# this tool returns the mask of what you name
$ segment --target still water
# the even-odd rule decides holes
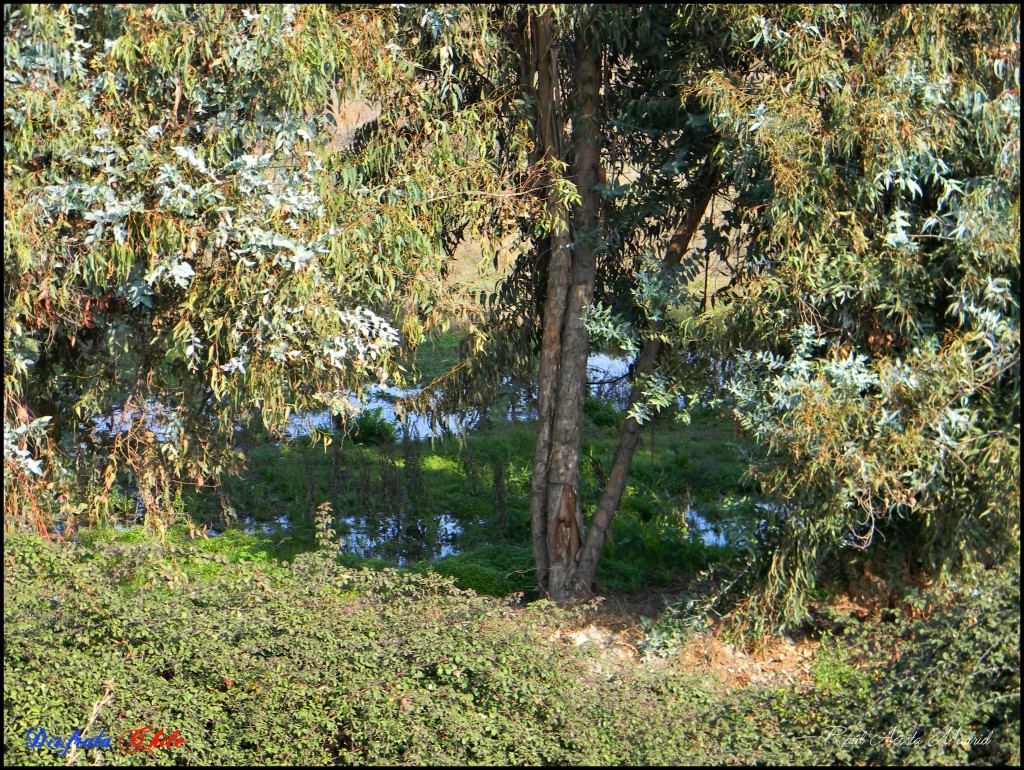
[[[343,552],[365,557],[377,557],[397,561],[403,565],[426,559],[438,559],[457,553],[462,529],[457,519],[447,513],[429,522],[382,512],[365,515],[339,515],[334,524]],[[360,411],[379,410],[382,419],[396,426],[411,440],[437,437],[445,430],[438,430],[425,415],[410,413],[402,423],[396,412],[395,401],[418,393],[417,389],[402,389],[390,386],[371,386],[361,401],[350,395],[350,403]],[[630,359],[595,353],[588,357],[588,384],[591,395],[622,408],[628,403]],[[159,442],[169,440],[178,429],[171,412],[152,400],[142,406],[143,421]],[[285,431],[286,439],[292,440],[307,436],[314,430],[333,430],[331,412],[325,411],[292,415]],[[690,527],[708,546],[725,546],[729,528],[707,520],[692,507],[686,514]],[[511,420],[536,419],[535,387],[529,386],[513,392],[506,417]],[[127,430],[136,418],[137,410],[115,408],[111,417],[94,417],[94,434],[115,434]],[[270,536],[286,536],[292,524],[285,515],[269,521],[256,521],[247,516],[241,525],[246,532]],[[465,417],[448,416],[442,427],[449,432],[456,433],[471,429],[480,415],[471,414]],[[206,533],[212,537],[222,533],[212,527]]]

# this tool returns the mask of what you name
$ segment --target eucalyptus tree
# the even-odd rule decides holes
[[[589,595],[612,516],[617,511],[642,421],[668,399],[654,372],[669,295],[692,278],[697,259],[689,245],[717,188],[718,170],[710,155],[714,145],[709,122],[690,99],[682,98],[676,66],[685,50],[696,61],[708,56],[711,22],[701,27],[683,23],[682,10],[669,6],[517,8],[511,14],[514,24],[506,27],[508,66],[521,122],[529,127],[535,142],[522,188],[534,194],[537,207],[522,229],[530,238],[495,298],[488,319],[468,338],[467,357],[452,374],[419,396],[419,406],[442,412],[487,405],[506,376],[529,376],[537,359],[538,425],[531,488],[532,539],[539,589],[557,600]],[[579,495],[579,463],[590,330],[611,335],[632,323],[637,327],[624,342],[633,353],[644,352],[633,369],[636,379],[631,410],[603,504],[588,526]]]
[[[462,370],[456,401],[473,392],[473,378],[495,361],[519,365],[532,345],[540,354],[541,406],[531,505],[540,589],[559,599],[588,594],[609,523],[617,509],[641,423],[684,388],[671,354],[695,343],[734,363],[725,382],[738,418],[768,452],[754,473],[774,501],[754,535],[756,557],[747,570],[748,608],[780,625],[805,619],[807,591],[842,553],[886,545],[911,570],[1017,558],[1019,549],[1019,14],[1013,7],[640,7],[519,10],[516,42],[522,113],[535,134],[531,166],[547,184],[532,188],[544,206],[532,243],[498,296],[494,324],[474,337],[475,355]],[[621,339],[636,354],[634,392],[612,475],[588,530],[574,492],[587,328]],[[728,257],[733,276],[714,307],[684,289],[713,249]],[[705,221],[705,212],[715,195],[730,199],[721,220]],[[559,188],[561,168],[570,170],[575,191]],[[694,250],[693,235],[703,219],[703,249]],[[592,91],[590,63],[597,60],[599,89]],[[597,126],[597,163],[592,154],[590,122]],[[666,313],[689,303],[693,313]]]
[[[568,152],[580,201],[573,218],[568,301],[562,306],[551,288],[566,285],[551,250],[545,283],[540,284],[545,302],[540,343],[539,426],[531,500],[534,554],[540,589],[557,600],[591,596],[596,570],[613,518],[619,509],[642,425],[684,389],[693,376],[666,378],[662,353],[675,342],[665,332],[669,309],[691,317],[695,303],[689,284],[719,241],[707,236],[699,249],[695,238],[714,197],[722,192],[721,158],[716,157],[717,139],[693,87],[704,67],[729,63],[730,52],[716,43],[722,32],[717,14],[670,6],[594,7],[567,17],[562,38],[576,47],[576,58],[562,78],[572,87],[572,134]],[[616,342],[636,358],[631,367],[632,386],[623,431],[601,500],[589,518],[582,515],[577,487],[587,357],[591,332]],[[545,394],[545,374],[558,384]],[[551,398],[552,410],[545,413],[544,398]]]
[[[697,88],[718,134],[726,179],[745,196],[745,251],[728,316],[739,369],[731,385],[738,419],[769,451],[757,474],[778,503],[766,516],[746,608],[783,625],[806,619],[806,592],[844,554],[866,549],[890,554],[890,571],[951,573],[966,562],[989,563],[1019,558],[1020,39],[1019,10],[1014,6],[789,6],[720,8],[744,68],[708,68]]]
[[[457,389],[465,394],[489,361],[520,364],[531,344],[561,384],[561,356],[584,348],[564,334],[576,314],[556,305],[579,244],[596,246],[595,298],[586,313],[590,329],[620,339],[636,354],[635,386],[612,477],[588,531],[569,496],[572,474],[551,477],[552,413],[542,408],[533,490],[534,548],[541,588],[559,598],[588,593],[607,527],[618,506],[640,425],[682,388],[668,353],[698,340],[737,365],[728,384],[738,417],[769,452],[756,474],[776,502],[759,534],[752,607],[790,624],[805,616],[805,597],[825,565],[845,550],[873,547],[882,535],[913,564],[953,565],[965,558],[998,559],[1019,549],[1019,196],[1019,16],[1010,8],[668,7],[644,6],[520,13],[520,77],[527,118],[542,127],[545,101],[567,93],[561,130],[564,160],[580,197],[588,191],[576,153],[576,125],[588,101],[580,64],[563,55],[559,77],[543,76],[544,57],[532,56],[530,45],[543,38],[545,52],[579,46],[579,28],[600,29],[598,209],[597,233],[568,216],[569,256],[555,226],[521,259],[497,298],[496,323],[480,332]],[[729,255],[734,275],[714,309],[706,299],[680,324],[664,310],[696,299],[679,290],[713,248]],[[691,248],[693,233],[715,194],[730,198],[723,218],[706,224],[702,254]],[[558,148],[540,137],[534,164]],[[664,251],[663,268],[649,257]],[[557,561],[559,587],[550,582]]]
[[[257,412],[269,429],[280,429],[294,410],[346,409],[345,391],[400,373],[397,342],[422,336],[448,300],[437,277],[445,266],[446,231],[460,221],[478,236],[500,231],[503,210],[492,204],[506,192],[518,138],[505,131],[502,157],[494,155],[497,99],[491,92],[464,93],[456,63],[470,61],[485,70],[491,57],[486,12],[471,8],[329,8],[321,6],[5,6],[5,514],[25,504],[37,512],[40,491],[59,491],[67,455],[89,438],[92,418],[117,412],[125,424],[113,437],[94,504],[106,501],[119,465],[132,469],[147,507],[162,513],[174,484],[215,484],[245,462],[233,441],[236,427]],[[339,143],[324,104],[333,90],[343,106],[361,99],[379,115],[351,144]],[[162,409],[161,426],[146,422],[146,410]]]
[[[661,221],[660,238],[671,234],[663,268],[684,253],[677,278],[687,279],[702,260],[688,240],[711,195],[727,195],[730,209],[720,221],[705,223],[704,254],[722,248],[732,255],[733,276],[715,309],[675,290],[663,277],[636,304],[644,311],[631,405],[611,477],[580,555],[577,590],[586,591],[600,552],[602,531],[617,510],[639,424],[681,386],[659,347],[680,350],[695,341],[736,364],[723,380],[739,420],[767,451],[753,472],[773,502],[753,537],[757,557],[748,565],[742,600],[750,614],[779,626],[806,619],[808,591],[843,554],[865,551],[897,563],[896,572],[950,574],[969,562],[986,564],[1019,558],[1019,13],[1015,8],[975,7],[854,8],[805,6],[757,7],[703,6],[678,10],[665,48],[685,129],[668,142],[655,130],[639,139],[654,156],[667,145],[680,155],[686,201],[662,197],[642,174],[606,221],[606,232],[644,232],[613,224],[619,215],[659,223],[655,206],[675,207],[675,231]],[[643,31],[662,9],[636,10],[628,29]],[[615,313],[594,314],[593,328],[623,328]],[[668,304],[690,306],[694,313],[663,314]],[[642,270],[634,273],[640,294],[647,281]]]
[[[558,600],[589,594],[606,534],[619,505],[641,425],[688,386],[679,352],[697,345],[737,365],[728,383],[738,418],[769,451],[757,475],[777,503],[758,535],[753,606],[788,623],[805,617],[805,596],[830,558],[885,537],[916,566],[1015,558],[1019,549],[1019,13],[1011,7],[646,6],[580,7],[5,6],[5,490],[31,502],[54,479],[60,456],[85,438],[90,419],[118,406],[137,426],[116,436],[100,480],[102,502],[120,464],[130,466],[154,510],[175,483],[215,483],[244,462],[232,443],[235,425],[257,411],[270,428],[281,428],[294,409],[347,408],[343,390],[400,373],[397,342],[415,343],[454,306],[441,280],[455,242],[471,235],[495,258],[510,243],[514,266],[467,340],[465,361],[418,398],[438,414],[486,406],[508,377],[529,377],[539,357],[539,423],[530,502],[539,588]],[[635,356],[630,410],[606,490],[589,524],[578,497],[578,464],[589,334],[615,337]],[[358,98],[377,115],[349,142],[338,142],[323,106],[333,88],[336,116]],[[716,250],[734,270],[716,305],[686,287]],[[143,405],[165,409],[160,439],[144,428]],[[718,219],[706,215],[720,197],[730,204]]]

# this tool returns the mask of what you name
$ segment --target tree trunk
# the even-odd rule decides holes
[[[627,417],[606,486],[595,514],[586,542],[580,554],[577,581],[579,596],[589,595],[611,521],[619,507],[629,471],[642,429],[639,423],[632,417]],[[709,160],[698,181],[696,195],[685,218],[671,239],[662,264],[663,273],[674,269],[689,248],[690,243],[700,224],[717,187],[718,168]],[[664,320],[653,323],[652,334],[644,343],[634,366],[634,379],[652,371],[663,346],[659,338],[664,326]],[[639,389],[635,383],[629,395],[628,409],[632,407],[640,397]]]
[[[554,227],[549,237],[550,244],[547,271],[547,281],[543,314],[541,349],[538,374],[538,434],[535,449],[531,489],[531,517],[532,543],[538,583],[542,594],[546,592],[549,567],[547,535],[546,490],[553,429],[554,407],[558,384],[561,331],[566,303],[571,264],[567,235],[564,227]],[[556,89],[558,77],[557,49],[552,38],[552,18],[550,12],[532,19],[533,47],[536,58],[537,85],[538,135],[543,161],[560,160],[563,125],[558,111]],[[548,191],[548,215],[555,221],[564,217],[552,192]]]
[[[571,247],[564,231],[556,230],[552,233],[538,383],[539,428],[534,461],[531,508],[534,553],[539,589],[558,603],[578,594],[575,586],[578,556],[584,532],[578,492],[579,461],[589,339],[583,320],[584,309],[592,299],[596,272],[595,239],[597,234],[598,202],[593,189],[598,179],[599,151],[597,123],[599,84],[597,59],[584,26],[576,35],[576,84],[579,107],[573,121],[573,143],[575,150],[575,181],[582,201],[573,213],[574,236]],[[561,128],[544,110],[557,107],[554,91],[557,73],[549,16],[539,18],[534,39],[541,54],[538,70],[538,101],[542,139],[546,128]]]

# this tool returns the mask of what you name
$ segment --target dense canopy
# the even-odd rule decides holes
[[[954,570],[963,562],[994,563],[1019,557],[1019,199],[1020,172],[1019,11],[1011,6],[553,6],[24,6],[5,6],[5,517],[47,530],[55,519],[97,517],[125,467],[157,522],[181,485],[220,485],[246,459],[235,432],[254,426],[280,432],[291,414],[325,408],[347,415],[349,394],[372,382],[401,381],[405,357],[434,329],[456,316],[469,325],[461,362],[408,405],[444,413],[486,410],[509,379],[539,375],[538,432],[531,496],[538,587],[558,600],[588,595],[644,422],[684,396],[682,416],[703,401],[730,411],[761,447],[751,469],[759,491],[771,500],[740,581],[748,608],[783,625],[805,620],[807,594],[840,553],[879,547],[913,569]],[[592,335],[636,355],[629,412],[602,502],[591,512],[579,505],[580,431]],[[479,244],[483,259],[509,268],[495,294],[473,298],[453,293],[445,279],[456,246]],[[123,425],[100,441],[92,431],[98,417]],[[725,277],[709,287],[712,263]]]

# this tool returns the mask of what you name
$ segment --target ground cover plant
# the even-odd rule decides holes
[[[281,562],[250,543],[227,549],[215,540],[162,544],[138,537],[60,548],[23,533],[5,539],[5,764],[36,764],[58,759],[50,749],[26,749],[26,733],[38,724],[63,737],[87,724],[114,735],[145,725],[180,731],[184,744],[140,754],[79,749],[59,761],[137,764],[142,756],[157,764],[304,763],[666,764],[771,763],[1019,763],[1019,571],[993,570],[948,591],[925,591],[905,598],[888,617],[865,624],[847,615],[830,618],[831,636],[800,685],[724,688],[716,670],[647,665],[642,658],[610,666],[593,648],[550,644],[551,636],[599,617],[536,603],[527,607],[461,590],[443,575],[355,569],[336,564],[328,547]],[[895,740],[914,731],[930,740],[914,745]],[[877,740],[857,743],[835,737],[857,735],[864,730]]]
[[[24,747],[25,732],[34,725],[48,725],[53,733],[69,735],[98,703],[100,724],[116,733],[134,724],[174,725],[186,738],[186,745],[154,756],[160,763],[373,763],[586,763],[655,761],[654,745],[628,739],[646,720],[618,708],[662,713],[657,696],[663,686],[654,679],[628,697],[623,685],[596,680],[582,692],[575,686],[584,666],[569,650],[555,654],[565,665],[552,665],[551,650],[536,634],[547,618],[542,605],[513,612],[506,603],[460,591],[444,577],[354,570],[334,565],[322,552],[302,554],[291,563],[242,560],[227,566],[227,557],[198,549],[142,543],[57,550],[33,537],[9,538],[6,548],[5,762],[46,761]],[[114,751],[104,754],[103,762],[130,763],[137,758]],[[204,561],[215,567],[194,571]],[[39,669],[41,657],[54,663]]]

